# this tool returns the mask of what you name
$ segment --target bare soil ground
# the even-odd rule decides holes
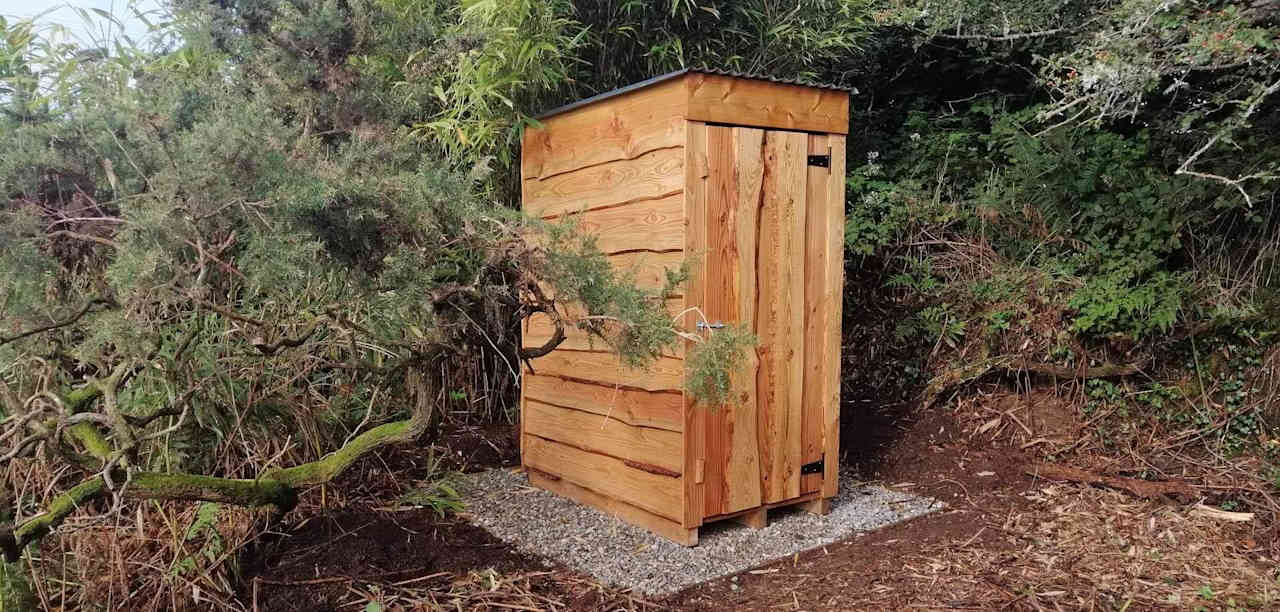
[[[815,610],[840,609],[1280,609],[1280,571],[1266,544],[1264,526],[1203,515],[1185,502],[1139,499],[1120,491],[1041,480],[1026,474],[1039,444],[1007,444],[1006,427],[1052,441],[1066,441],[1080,425],[1067,404],[1045,397],[996,394],[952,407],[920,411],[892,405],[857,412],[845,422],[846,463],[856,466],[871,481],[948,501],[950,509],[692,588],[662,601],[647,601],[597,585],[584,576],[522,556],[484,532],[456,518],[440,518],[428,511],[377,506],[395,498],[423,453],[400,451],[367,461],[336,487],[355,486],[346,511],[314,513],[256,551],[262,563],[246,569],[244,600],[262,610],[362,609],[371,600],[391,609],[676,610],[770,609]],[[511,428],[453,430],[444,437],[453,468],[468,469],[516,463],[517,446]]]

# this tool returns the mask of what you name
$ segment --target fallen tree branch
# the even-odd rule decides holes
[[[1076,368],[1036,362],[1031,361],[1025,358],[1007,355],[966,364],[944,372],[933,378],[927,386],[923,394],[923,402],[926,407],[930,406],[947,390],[978,379],[993,371],[1002,371],[1010,373],[1026,372],[1059,378],[1083,380],[1088,379],[1122,377],[1142,373],[1138,364],[1106,364],[1090,367],[1081,366]]]
[[[282,513],[291,510],[297,503],[297,493],[293,488],[282,482],[268,479],[255,480],[223,478],[181,473],[139,472],[133,474],[123,495],[132,499],[207,501],[249,507],[274,506]],[[6,561],[11,562],[19,557],[23,548],[47,535],[71,514],[87,503],[106,494],[108,490],[105,477],[100,474],[83,481],[52,500],[44,512],[27,520],[14,529],[0,532],[0,545]]]
[[[122,492],[125,498],[187,501],[207,501],[247,507],[274,506],[282,514],[291,511],[296,504],[300,487],[329,482],[362,456],[372,450],[387,444],[411,440],[427,428],[416,417],[383,425],[366,432],[341,448],[319,460],[285,469],[272,470],[259,479],[235,479],[184,473],[138,472],[130,474],[129,484]],[[99,473],[51,500],[44,512],[9,530],[0,531],[0,547],[7,561],[15,561],[26,546],[46,536],[72,513],[88,502],[101,497],[109,492],[105,476]]]
[[[1043,375],[1061,378],[1077,378],[1081,379],[1110,378],[1134,375],[1140,373],[1140,368],[1135,364],[1104,364],[1099,366],[1079,368],[1073,368],[1051,364],[1030,362],[1024,359],[1015,361],[1004,368],[1010,371],[1025,371]]]
[[[1132,478],[1101,475],[1077,468],[1054,464],[1040,463],[1028,467],[1025,472],[1034,477],[1050,480],[1063,481],[1110,488],[1125,491],[1135,496],[1145,499],[1163,499],[1172,498],[1188,504],[1199,497],[1195,488],[1189,483],[1182,481],[1151,481]]]
[[[288,468],[268,470],[257,479],[237,479],[193,474],[127,470],[112,467],[119,458],[98,429],[89,422],[79,422],[66,430],[83,443],[91,454],[104,462],[105,469],[52,499],[44,512],[16,526],[0,530],[0,550],[9,563],[17,559],[26,546],[43,538],[85,503],[111,493],[132,499],[155,499],[185,501],[208,501],[247,507],[274,506],[281,513],[286,513],[296,506],[299,488],[331,482],[364,455],[382,446],[412,441],[428,429],[433,415],[433,403],[438,383],[432,376],[411,369],[409,376],[417,397],[410,418],[381,425],[356,436],[337,450],[317,460]],[[76,390],[62,400],[71,412],[81,411],[102,395],[105,385],[97,384]],[[436,346],[429,354],[419,355],[416,364],[429,372],[447,350]],[[127,482],[127,486],[113,490],[108,481]],[[76,428],[88,428],[76,436]]]

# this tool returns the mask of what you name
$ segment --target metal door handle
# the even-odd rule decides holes
[[[697,329],[701,330],[712,329],[717,329],[724,328],[725,324],[721,322],[711,323],[710,324],[703,321],[698,321],[696,325]]]

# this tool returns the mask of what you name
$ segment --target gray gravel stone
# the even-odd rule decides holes
[[[463,486],[469,520],[526,553],[553,561],[588,575],[609,586],[631,589],[639,595],[661,597],[714,578],[736,573],[782,558],[940,509],[942,502],[860,483],[843,473],[839,493],[832,501],[831,512],[825,516],[812,515],[791,507],[770,510],[768,526],[757,531],[727,520],[701,527],[698,547],[684,547],[572,500],[530,487],[524,474],[495,469],[466,476]]]

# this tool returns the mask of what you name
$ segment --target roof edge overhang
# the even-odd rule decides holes
[[[858,92],[855,88],[821,83],[814,83],[796,79],[783,79],[771,76],[707,68],[685,68],[660,75],[622,87],[608,91],[545,111],[535,116],[536,120],[542,120],[602,101],[642,89],[689,74],[703,74],[764,81],[780,84],[843,92],[854,94]]]

